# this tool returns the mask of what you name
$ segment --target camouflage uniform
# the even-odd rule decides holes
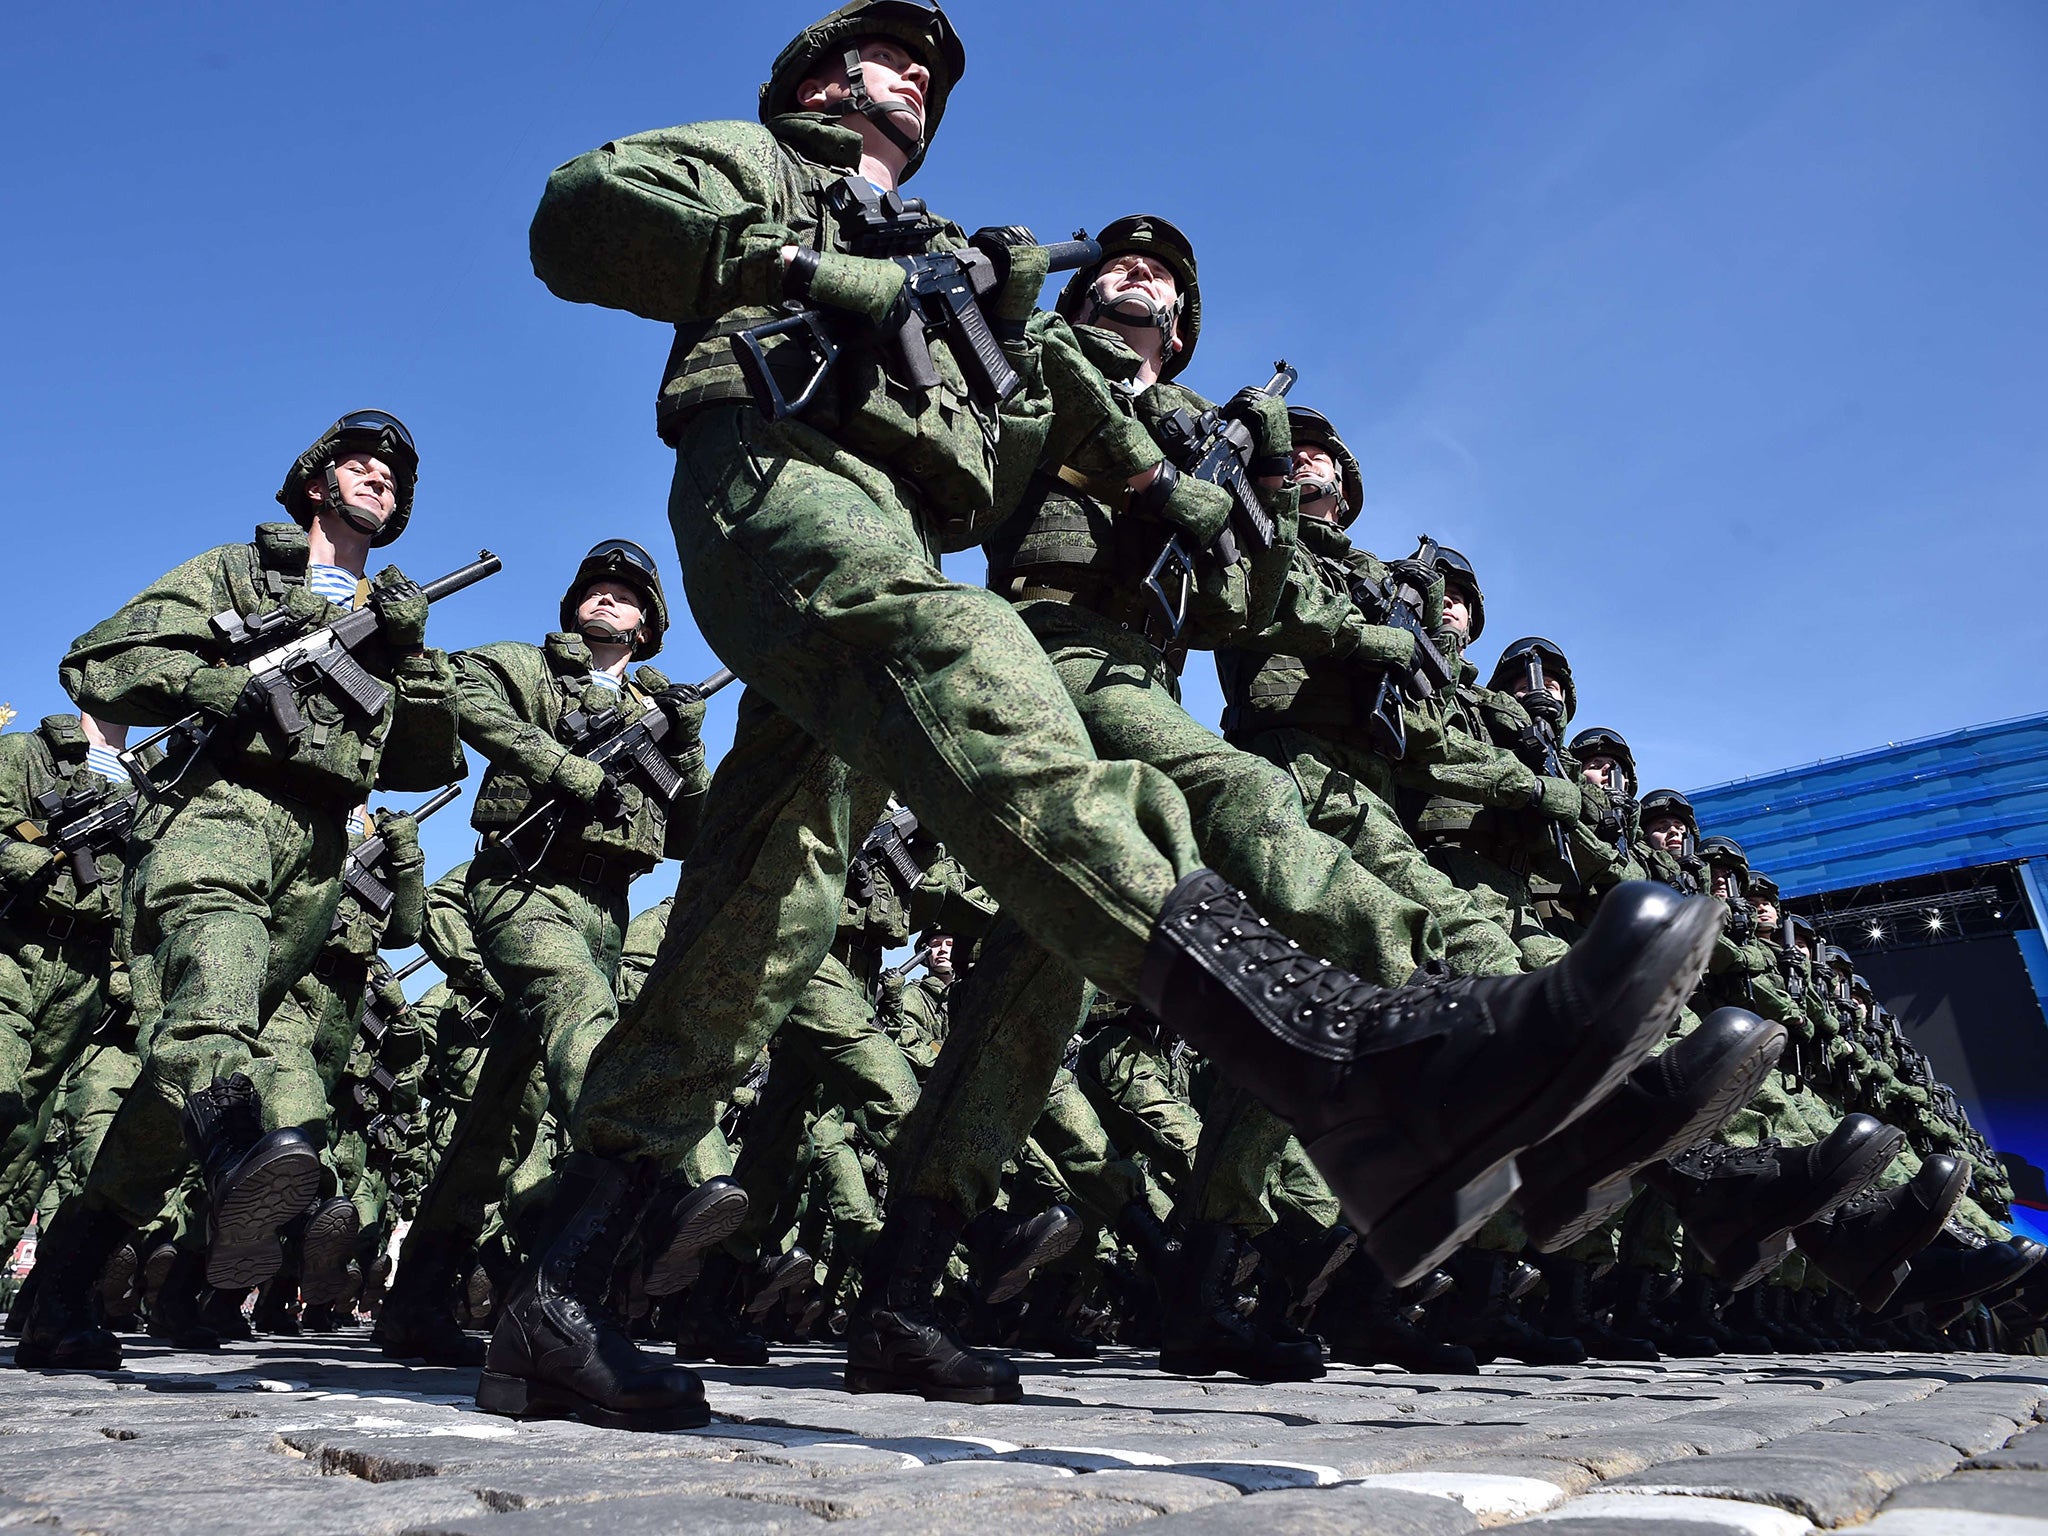
[[[86,1187],[86,1197],[137,1223],[149,1220],[185,1159],[178,1118],[186,1095],[214,1078],[243,1072],[262,1096],[272,1090],[276,1065],[263,1028],[294,983],[311,967],[333,924],[350,813],[374,787],[400,792],[429,790],[460,779],[467,770],[456,735],[452,671],[443,653],[426,649],[368,664],[395,686],[376,719],[365,722],[321,691],[300,702],[307,730],[294,742],[267,724],[253,729],[226,724],[209,753],[137,818],[135,859],[123,888],[122,951],[129,954],[147,1090],[128,1094]],[[132,725],[164,725],[195,709],[219,719],[242,691],[237,669],[210,665],[225,647],[208,620],[226,609],[250,619],[280,605],[318,625],[344,612],[308,589],[308,534],[294,523],[267,523],[250,544],[219,546],[176,568],[76,642],[61,666],[65,688],[96,716]],[[389,567],[371,584],[373,593],[403,579]]]

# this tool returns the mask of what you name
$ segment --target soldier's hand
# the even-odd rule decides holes
[[[1539,777],[1530,797],[1530,808],[1538,810],[1559,821],[1570,821],[1578,819],[1582,807],[1577,784],[1567,780],[1545,776]]]
[[[46,844],[10,839],[0,844],[0,883],[12,890],[28,886],[45,874],[60,856]]]
[[[1514,696],[1530,716],[1551,726],[1553,731],[1561,730],[1563,723],[1563,702],[1546,689],[1539,691],[1525,691]]]
[[[419,842],[419,824],[411,814],[388,810],[378,812],[376,818],[378,830],[386,840],[394,867],[423,867],[423,857]]]
[[[189,678],[184,691],[184,701],[187,707],[222,723],[237,719],[255,721],[269,717],[268,699],[247,668],[236,666],[202,667]]]
[[[565,755],[551,777],[551,785],[586,805],[592,805],[608,780],[604,769],[588,759],[573,753]]]
[[[1224,417],[1243,422],[1253,435],[1255,457],[1276,460],[1287,460],[1292,454],[1292,438],[1285,399],[1256,386],[1248,386],[1239,390],[1223,408]]]
[[[887,318],[905,288],[908,272],[895,261],[798,248],[784,270],[784,287],[786,295],[822,306],[853,312],[877,323]]]
[[[996,270],[999,285],[990,312],[993,319],[1022,325],[1033,314],[1049,268],[1049,255],[1025,226],[986,227],[970,237],[970,245],[989,257]]]
[[[704,696],[696,684],[678,683],[670,686],[657,695],[654,702],[667,715],[672,730],[689,743],[699,739],[706,712]]]
[[[369,602],[378,617],[380,630],[386,642],[395,651],[407,655],[422,648],[431,604],[423,590],[394,566],[387,566],[373,579]]]
[[[1223,530],[1235,505],[1231,494],[1222,487],[1179,471],[1170,461],[1161,460],[1151,478],[1132,495],[1131,510],[1140,516],[1155,518],[1190,535],[1198,547],[1205,547]]]

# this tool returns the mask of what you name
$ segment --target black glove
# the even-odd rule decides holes
[[[684,739],[693,741],[699,739],[706,710],[703,694],[695,684],[678,683],[671,685],[655,697],[654,703],[669,719],[672,731]]]
[[[1554,731],[1561,729],[1563,724],[1563,702],[1546,689],[1540,692],[1527,692],[1516,695],[1517,700],[1532,718],[1550,725]]]

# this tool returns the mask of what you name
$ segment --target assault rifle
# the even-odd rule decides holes
[[[53,856],[42,877],[16,891],[0,908],[0,918],[10,917],[18,905],[41,896],[67,860],[78,891],[91,891],[103,881],[97,858],[125,845],[134,822],[139,797],[135,788],[111,784],[102,789],[84,789],[70,793],[56,786],[31,800],[38,818],[19,822],[13,832],[24,842],[49,845]]]
[[[296,739],[308,729],[299,701],[315,692],[327,692],[368,720],[375,720],[391,697],[390,686],[370,673],[358,659],[378,634],[381,619],[369,603],[328,624],[307,628],[308,621],[282,605],[247,619],[231,608],[213,616],[209,624],[227,648],[219,663],[247,668],[267,707],[271,724],[287,738]],[[195,711],[118,755],[131,774],[154,795],[174,789],[227,723]],[[502,570],[501,560],[482,550],[477,560],[420,588],[431,604]],[[168,773],[160,782],[139,764],[143,752],[169,738],[176,738],[155,771]]]
[[[901,978],[907,978],[910,972],[929,961],[931,952],[929,945],[919,948],[912,956],[900,965],[884,972],[885,976]]]
[[[881,820],[869,833],[854,861],[870,872],[878,863],[885,864],[900,888],[900,894],[906,899],[926,875],[926,867],[911,846],[911,840],[919,835],[921,828],[917,815],[906,807],[899,807]]]
[[[1522,733],[1522,742],[1536,761],[1531,764],[1542,776],[1570,781],[1576,777],[1566,769],[1559,751],[1555,723],[1534,711],[1526,711],[1530,724]],[[1540,651],[1532,647],[1525,655],[1528,687],[1533,697],[1549,698]],[[1554,849],[1575,880],[1578,872],[1571,851],[1569,833],[1561,822],[1550,820],[1549,826]]]
[[[1406,724],[1402,711],[1405,704],[1433,697],[1453,684],[1453,671],[1431,636],[1422,616],[1425,599],[1411,577],[1392,568],[1377,583],[1347,565],[1340,567],[1349,597],[1369,624],[1403,630],[1410,635],[1414,648],[1414,665],[1404,673],[1388,668],[1378,670],[1368,717],[1368,737],[1376,751],[1396,762],[1406,754]],[[1425,548],[1435,547],[1425,539]]]
[[[388,1018],[379,1003],[377,986],[367,989],[359,1021],[359,1034],[374,1051],[380,1049],[395,1020],[395,1014]],[[385,985],[400,983],[430,963],[429,956],[421,955],[393,973]]]
[[[381,831],[374,831],[351,850],[344,863],[342,878],[344,893],[353,896],[360,905],[380,917],[387,916],[395,902],[395,894],[387,883],[383,864],[389,852],[389,842]],[[411,814],[416,821],[423,821],[461,796],[462,786],[457,784],[445,788]],[[334,924],[338,931],[344,920],[338,907]]]
[[[995,410],[1014,396],[1023,383],[1006,358],[982,304],[1001,287],[1009,272],[1014,233],[1032,245],[1028,230],[979,230],[961,251],[933,252],[924,248],[943,226],[925,216],[921,201],[888,200],[895,195],[865,195],[843,183],[828,196],[827,205],[850,235],[854,253],[892,261],[905,271],[905,283],[891,311],[867,332],[894,380],[913,389],[931,389],[941,382],[929,348],[932,334],[944,337],[977,404]],[[833,315],[791,299],[783,317],[734,333],[730,344],[755,406],[770,421],[779,421],[808,407],[839,359],[851,315]],[[775,376],[763,342],[793,335],[810,353],[813,372],[794,397],[786,396]],[[1101,260],[1100,243],[1081,236],[1044,247],[1050,272],[1072,271]]]
[[[683,779],[659,747],[673,726],[666,709],[651,707],[629,722],[616,704],[592,715],[575,709],[564,716],[561,723],[571,749],[606,771],[608,777],[623,777],[637,772],[663,806],[672,803],[683,787]],[[558,792],[544,797],[522,819],[499,837],[498,845],[508,849],[523,872],[530,872],[546,855],[560,831],[573,816],[590,814],[590,808]],[[722,668],[693,689],[700,699],[710,697],[735,679],[730,669]],[[529,856],[521,852],[520,838],[539,844]]]
[[[1796,936],[1795,918],[1790,914],[1785,914],[1781,921],[1779,957],[1781,976],[1787,994],[1795,1001],[1803,1000],[1806,984],[1799,965],[1800,952]]]

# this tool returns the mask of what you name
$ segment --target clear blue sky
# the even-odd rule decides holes
[[[2048,468],[2048,9],[2034,3],[1289,5],[961,3],[971,68],[915,191],[964,224],[1028,222],[1047,239],[1144,209],[1186,226],[1203,261],[1207,331],[1187,381],[1221,398],[1284,355],[1362,455],[1369,504],[1357,532],[1381,553],[1404,553],[1423,529],[1473,556],[1489,597],[1482,663],[1517,634],[1547,633],[1576,659],[1584,722],[1624,729],[1652,782],[1689,786],[2041,707]],[[813,14],[809,4],[195,4],[28,6],[11,17],[0,72],[0,315],[0,494],[8,533],[0,693],[29,717],[65,706],[54,673],[63,644],[163,569],[276,513],[270,498],[291,458],[342,409],[378,404],[412,424],[425,456],[417,515],[394,555],[422,579],[491,546],[508,570],[436,614],[434,638],[450,646],[545,632],[574,558],[599,536],[637,536],[673,565],[652,401],[668,337],[653,324],[552,299],[529,272],[524,231],[547,170],[610,136],[705,117],[749,116],[770,57]],[[684,619],[662,664],[690,678],[717,665]],[[451,814],[429,840],[436,871],[467,845]],[[1214,719],[1214,678],[1197,659],[1190,703]],[[730,701],[712,707],[714,746],[730,731]]]

